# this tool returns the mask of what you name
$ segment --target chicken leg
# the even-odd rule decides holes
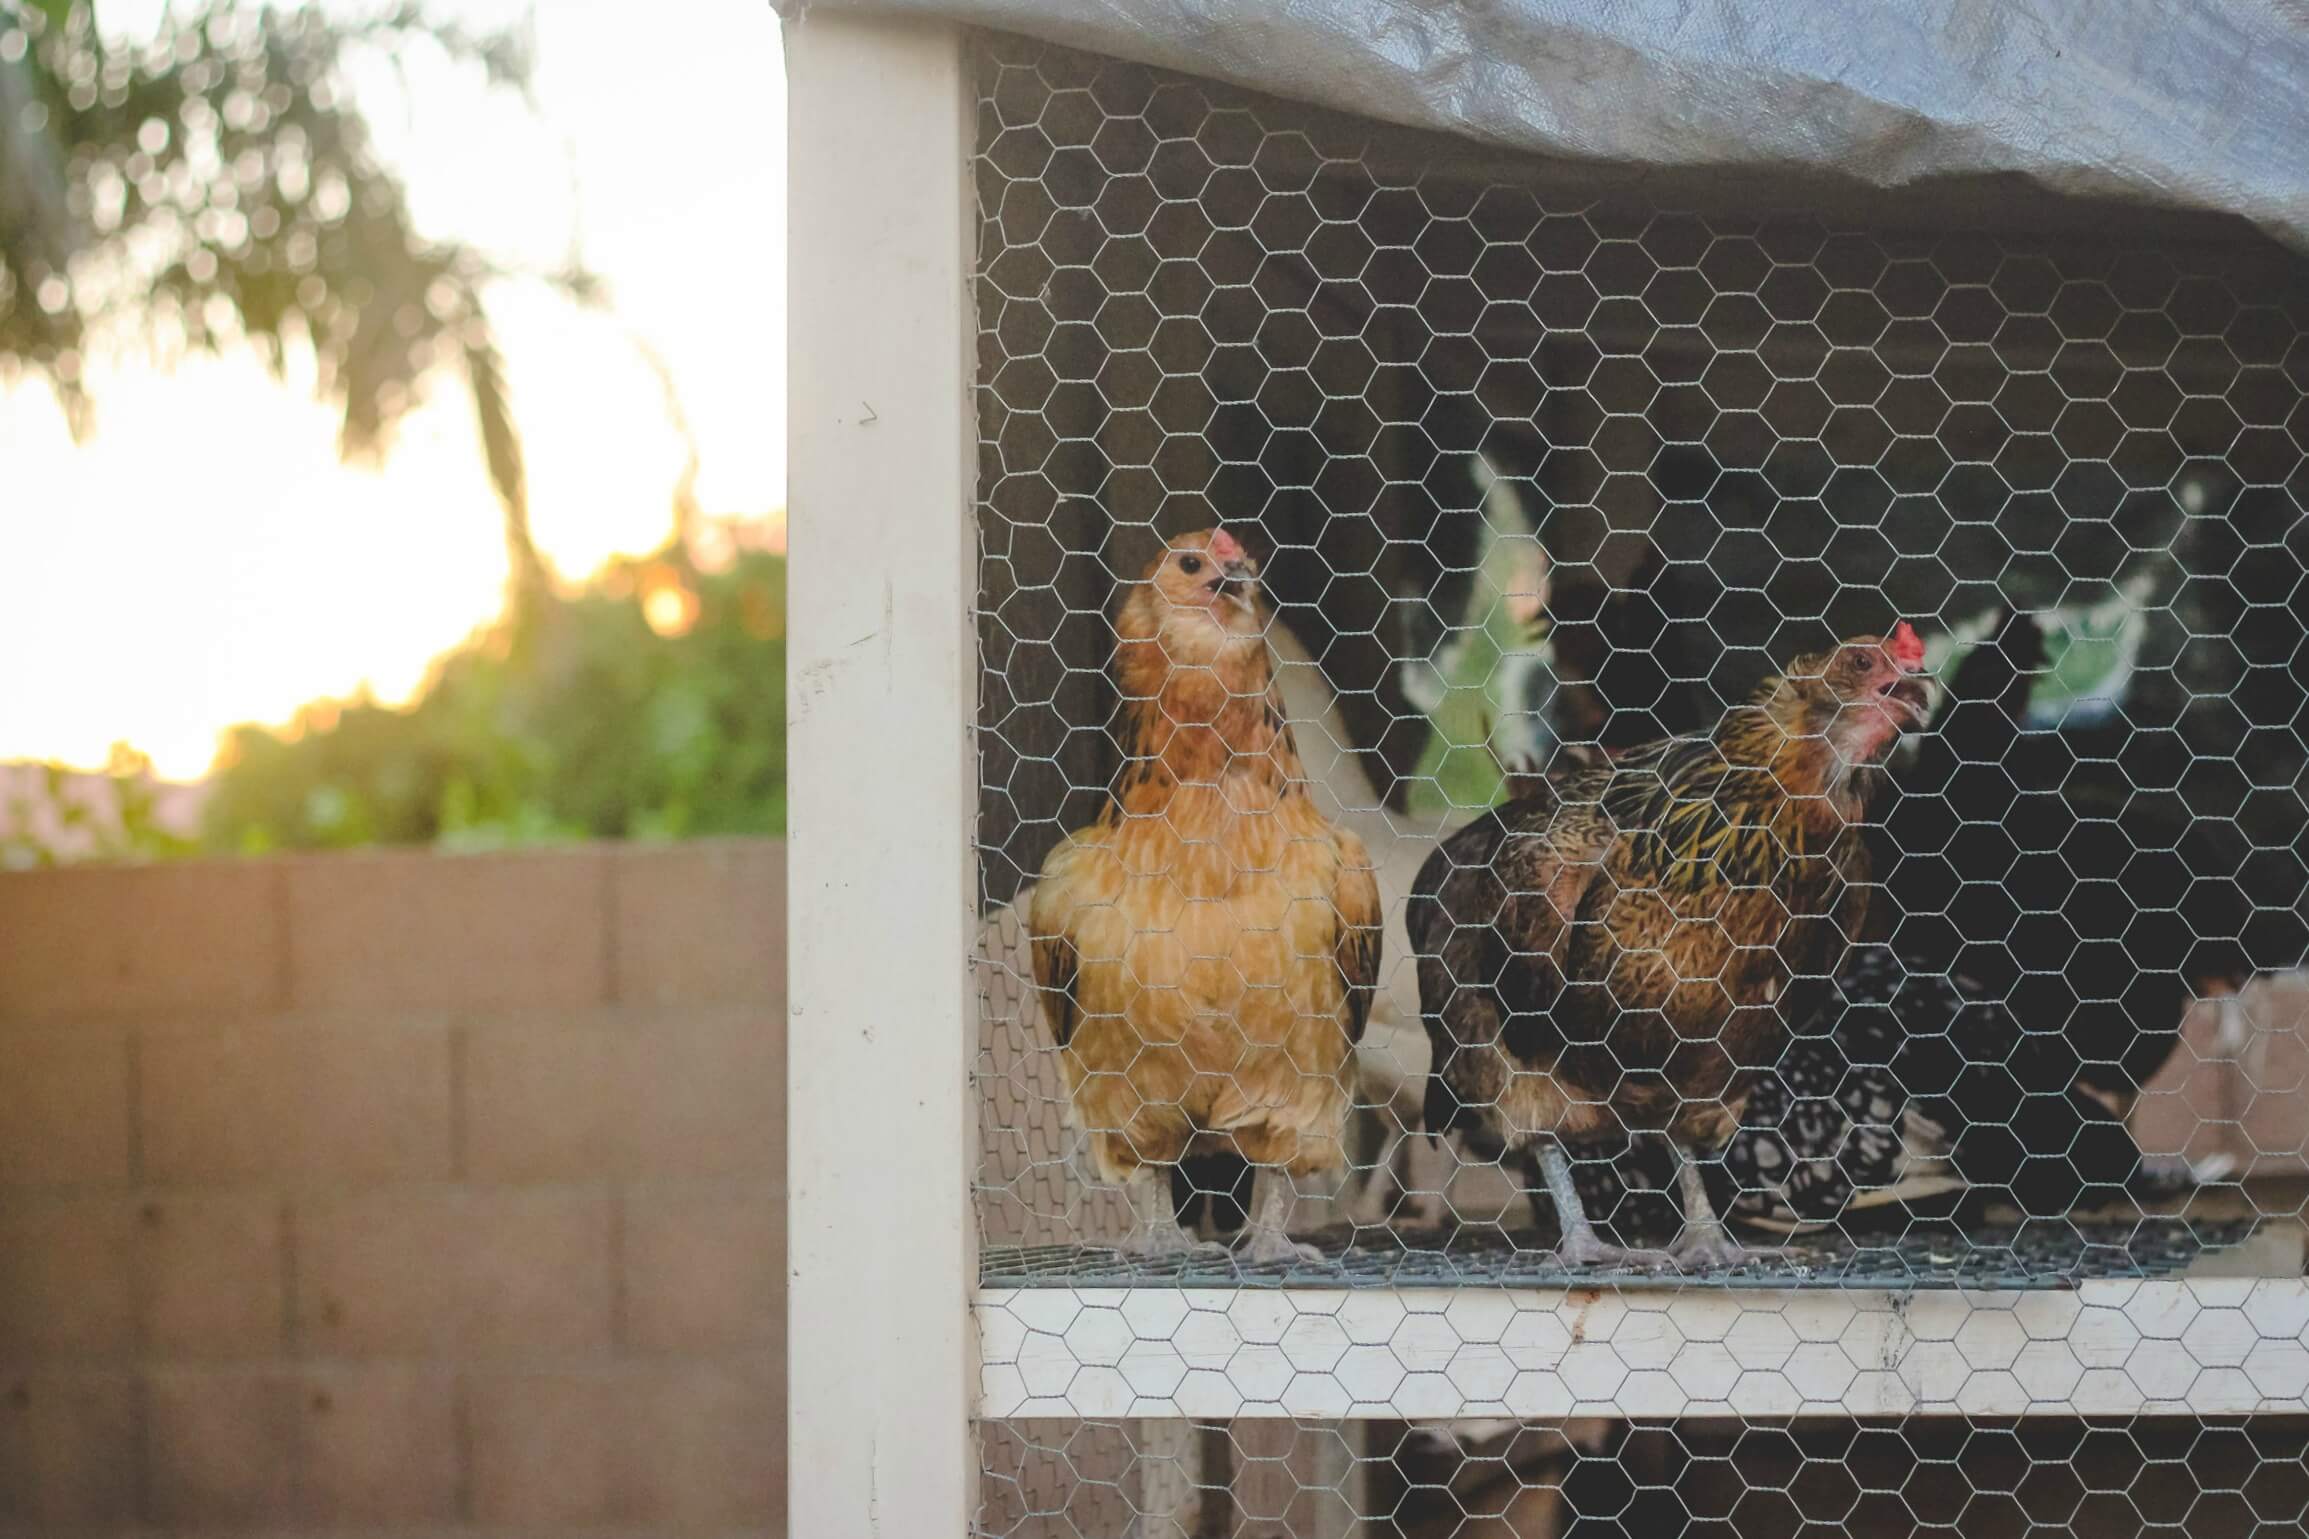
[[[1668,1254],[1684,1270],[1729,1269],[1753,1261],[1785,1254],[1782,1248],[1751,1248],[1736,1240],[1714,1212],[1705,1185],[1699,1158],[1688,1144],[1670,1140],[1679,1163],[1679,1185],[1684,1211],[1684,1229]]]
[[[1586,1214],[1573,1177],[1570,1161],[1560,1142],[1543,1136],[1538,1142],[1538,1161],[1549,1192],[1556,1206],[1562,1233],[1556,1252],[1559,1262],[1568,1267],[1603,1265],[1630,1267],[1663,1267],[1676,1264],[1676,1257],[1668,1251],[1615,1246],[1601,1239]]]
[[[1200,1241],[1178,1224],[1171,1198],[1168,1166],[1141,1165],[1131,1172],[1125,1187],[1134,1211],[1134,1224],[1131,1234],[1114,1247],[1121,1254],[1148,1259],[1164,1259],[1210,1253],[1225,1253],[1225,1246],[1216,1241]]]
[[[1259,1194],[1239,1255],[1242,1260],[1255,1264],[1321,1263],[1325,1258],[1319,1247],[1290,1240],[1287,1229],[1293,1193],[1290,1176],[1278,1168],[1261,1168],[1257,1175]]]

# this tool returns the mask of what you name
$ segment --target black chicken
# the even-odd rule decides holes
[[[1951,680],[1951,701],[1910,768],[1894,770],[1895,793],[1873,838],[1900,953],[1933,969],[1975,979],[1981,997],[2001,1001],[2043,1044],[2023,1089],[2047,1094],[2082,1085],[2122,1117],[2175,1050],[2188,1008],[2210,988],[2235,988],[2253,972],[2243,944],[2251,908],[2238,879],[2245,851],[2227,824],[2191,817],[2185,805],[2135,792],[2122,761],[2083,753],[2072,734],[2028,726],[2028,699],[2047,652],[2035,619],[2013,612]]]
[[[1559,683],[1549,707],[1555,734],[1565,744],[1590,745],[1612,756],[1660,738],[1698,735],[1719,719],[1725,704],[1711,684],[1725,650],[1706,619],[1722,590],[1710,574],[1690,563],[1672,563],[1652,544],[1624,583],[1608,587],[1598,580],[1558,579],[1550,606],[1549,653]]]

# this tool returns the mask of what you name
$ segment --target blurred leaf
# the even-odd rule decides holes
[[[477,71],[492,85],[528,97],[535,48],[528,28],[475,30],[408,3],[349,20],[315,8],[255,8],[229,0],[164,13],[150,41],[104,51],[88,0],[0,0],[0,33],[18,18],[30,43],[16,68],[0,62],[0,368],[10,363],[46,377],[80,428],[86,424],[81,339],[99,321],[139,330],[161,356],[248,347],[279,376],[293,351],[313,356],[321,393],[341,411],[340,448],[349,458],[381,454],[435,372],[462,363],[481,420],[487,461],[517,550],[528,542],[521,455],[482,292],[493,279],[519,275],[457,243],[428,240],[414,225],[401,184],[379,159],[347,81],[356,57],[424,52]],[[532,276],[590,302],[598,289],[577,266]]]

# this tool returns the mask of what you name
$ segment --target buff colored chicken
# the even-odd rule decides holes
[[[1369,855],[1359,839],[1331,824],[1313,802],[1274,678],[1254,560],[1225,529],[1176,538],[1126,594],[1115,624],[1124,756],[1109,803],[1094,824],[1071,835],[1047,859],[1028,916],[1035,978],[1095,1174],[1130,1191],[1136,1220],[1126,1251],[1161,1256],[1200,1248],[1175,1217],[1169,1172],[1186,1162],[1212,1190],[1230,1190],[1228,1171],[1258,1166],[1260,1189],[1241,1255],[1258,1264],[1319,1257],[1286,1235],[1294,1177],[1339,1167],[1357,1043],[1367,1020],[1379,966],[1382,909]]]

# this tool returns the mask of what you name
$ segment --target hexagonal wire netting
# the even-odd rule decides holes
[[[2304,263],[2239,225],[2069,204],[2016,182],[1886,193],[1542,164],[1039,45],[990,39],[981,58],[979,194],[981,1101],[986,1534],[1536,1535],[1583,1532],[2238,1531],[2301,1519],[2309,1364],[2300,1229],[2304,800],[2309,294]]]

